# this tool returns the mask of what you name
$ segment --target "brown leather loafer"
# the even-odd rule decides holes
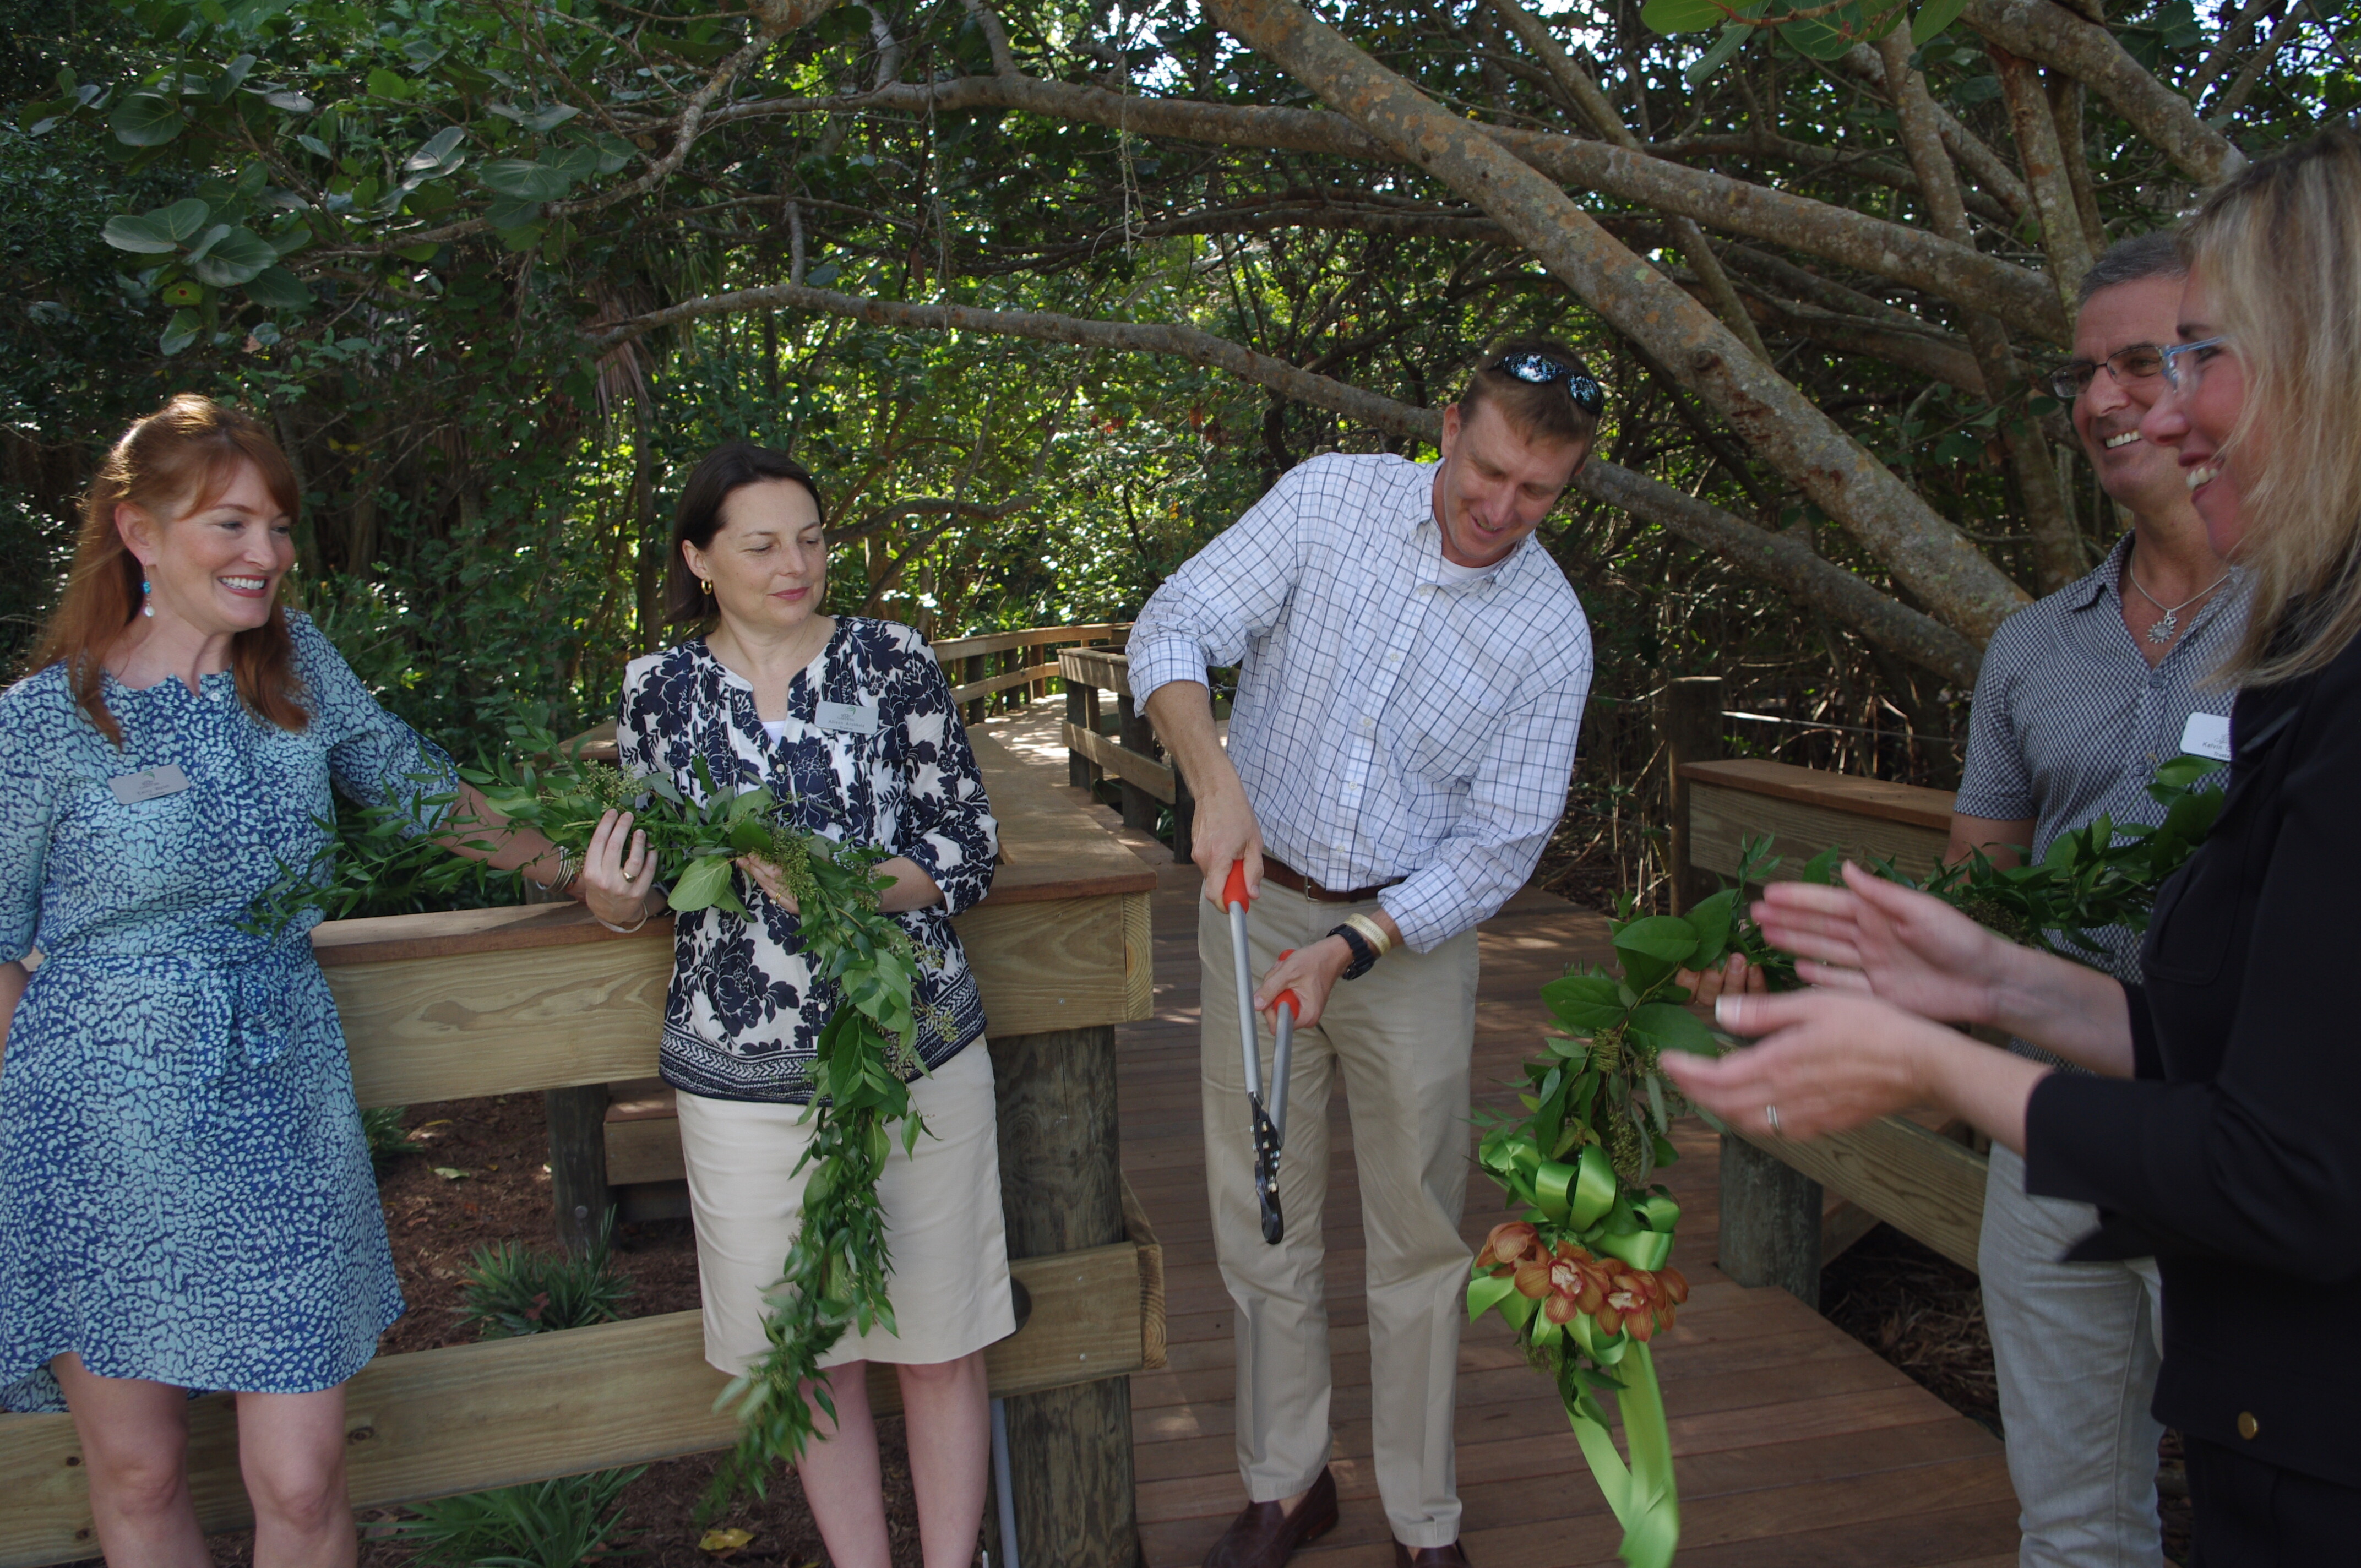
[[[1455,1541],[1447,1546],[1413,1549],[1395,1541],[1395,1561],[1398,1568],[1472,1568],[1461,1544]]]
[[[1338,1519],[1337,1492],[1331,1473],[1324,1467],[1291,1514],[1277,1502],[1248,1503],[1204,1559],[1204,1568],[1279,1568],[1300,1547],[1333,1530]]]

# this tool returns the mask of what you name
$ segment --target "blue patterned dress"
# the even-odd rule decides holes
[[[291,734],[246,710],[227,673],[134,691],[108,677],[104,697],[126,735],[117,751],[74,705],[62,666],[45,668],[0,695],[0,961],[43,955],[12,1021],[0,1067],[0,1407],[15,1410],[62,1409],[48,1360],[71,1350],[94,1373],[206,1389],[305,1393],[338,1385],[371,1359],[379,1334],[403,1311],[336,1013],[308,939],[313,910],[274,938],[239,931],[256,896],[321,847],[335,789],[370,803],[456,785],[448,757],[379,707],[308,618],[288,616],[310,725]],[[168,762],[184,771],[190,788],[128,806],[108,781]]]
[[[926,1069],[938,1069],[984,1033],[986,1017],[951,919],[988,894],[998,850],[997,826],[947,680],[923,637],[909,626],[844,615],[822,653],[791,680],[783,735],[768,738],[751,684],[719,663],[699,637],[628,665],[619,708],[618,746],[626,772],[664,773],[693,799],[704,797],[694,764],[702,759],[718,783],[740,788],[767,785],[803,830],[911,858],[943,891],[943,903],[893,916],[936,961],[917,975],[917,1052]],[[796,918],[740,871],[732,883],[752,920],[712,906],[679,916],[660,1066],[665,1082],[703,1097],[742,1102],[807,1102],[818,1036],[833,1013],[836,996],[813,983]]]

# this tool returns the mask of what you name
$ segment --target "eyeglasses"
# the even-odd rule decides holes
[[[2071,401],[2086,391],[2099,370],[2104,367],[2119,386],[2127,387],[2154,378],[2165,366],[2164,352],[2153,344],[2140,344],[2125,348],[2109,356],[2103,364],[2078,358],[2052,373],[2049,383],[2054,395],[2063,401]]]
[[[2191,368],[2184,369],[2178,364],[2181,356],[2202,351],[2217,351],[2227,340],[2226,335],[2218,335],[2193,342],[2170,345],[2159,351],[2160,369],[2168,384],[2177,392],[2194,391],[2202,375],[2203,367],[2213,356],[2211,352],[2202,353]]]
[[[1600,385],[1585,371],[1537,352],[1506,356],[1490,367],[1526,384],[1543,387],[1564,383],[1571,400],[1594,420],[1601,415],[1606,397]]]

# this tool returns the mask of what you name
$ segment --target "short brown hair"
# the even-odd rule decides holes
[[[805,467],[783,453],[741,440],[726,444],[707,455],[689,475],[676,510],[664,595],[666,623],[703,622],[716,612],[703,587],[688,567],[681,546],[686,543],[702,551],[708,549],[721,524],[721,510],[730,493],[752,484],[784,480],[798,484],[810,494],[823,529],[826,523],[826,503],[816,479]]]
[[[1595,434],[1598,419],[1576,402],[1565,382],[1543,386],[1523,381],[1498,368],[1503,360],[1520,355],[1539,355],[1571,368],[1587,378],[1591,374],[1574,349],[1555,339],[1534,336],[1500,339],[1488,345],[1457,400],[1463,420],[1472,419],[1477,407],[1488,401],[1498,408],[1512,430],[1523,440],[1570,443],[1588,442]]]
[[[274,502],[292,521],[300,511],[300,491],[289,459],[258,422],[241,410],[184,392],[132,424],[110,449],[83,499],[77,546],[63,598],[44,626],[28,664],[34,670],[63,663],[72,696],[92,722],[112,743],[122,745],[121,727],[105,705],[103,687],[104,658],[137,617],[142,602],[143,569],[122,538],[114,518],[118,505],[131,505],[161,520],[172,510],[197,510],[228,488],[241,462],[254,465]],[[309,718],[292,666],[292,642],[282,605],[275,603],[263,624],[235,634],[230,661],[239,696],[248,710],[291,733],[305,729]]]

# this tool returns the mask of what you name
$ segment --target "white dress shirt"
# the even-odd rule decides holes
[[[1227,743],[1269,853],[1324,886],[1345,890],[1404,878],[1379,899],[1412,949],[1425,951],[1490,916],[1525,883],[1563,810],[1594,664],[1588,626],[1571,586],[1535,538],[1471,579],[1444,562],[1431,498],[1436,466],[1376,454],[1314,457],[1286,474],[1252,509],[1171,576],[1141,612],[1129,638],[1130,685],[1138,702],[1173,680],[1204,683],[1207,665],[1242,665]]]

